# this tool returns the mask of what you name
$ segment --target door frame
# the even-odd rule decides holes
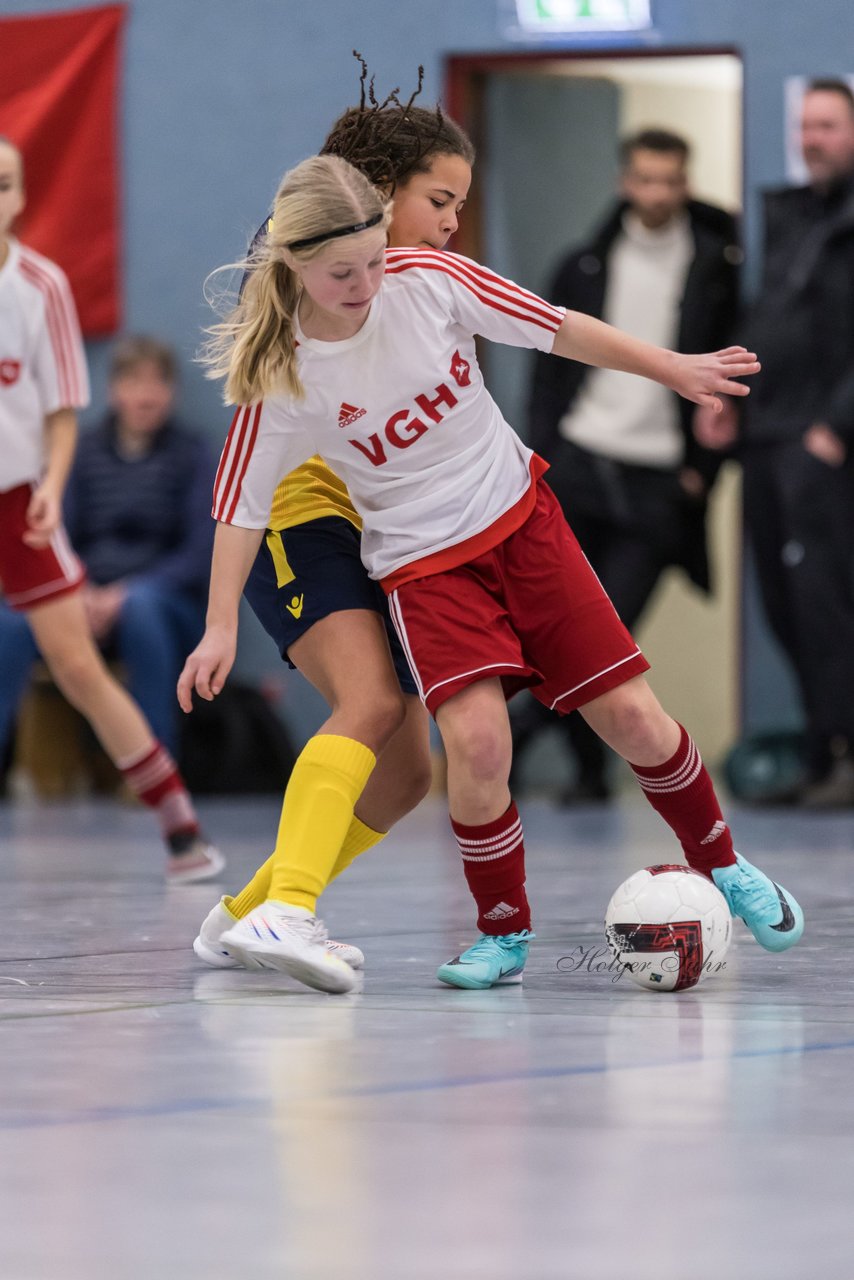
[[[706,47],[671,46],[654,50],[606,46],[593,49],[543,49],[514,52],[448,55],[445,60],[443,103],[451,117],[466,130],[478,154],[483,151],[485,140],[485,104],[487,76],[491,73],[526,68],[533,70],[557,62],[577,62],[611,60],[644,60],[697,57],[731,56],[743,63],[743,52],[736,46],[715,45]],[[478,261],[483,261],[484,215],[480,184],[475,182],[470,193],[464,218],[452,244],[454,250]]]

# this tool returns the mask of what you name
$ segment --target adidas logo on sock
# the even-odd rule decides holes
[[[727,829],[726,825],[723,821],[717,820],[706,837],[701,840],[701,845],[707,845],[712,843],[718,839]]]
[[[351,425],[366,414],[367,410],[345,403],[341,404],[338,417],[338,424],[340,428],[345,428]]]
[[[490,911],[484,914],[484,918],[495,921],[506,919],[519,913],[519,907],[511,907],[508,903],[500,902]]]

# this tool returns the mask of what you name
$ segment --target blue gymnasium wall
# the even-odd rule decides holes
[[[129,4],[125,47],[123,107],[126,327],[157,332],[172,340],[185,358],[184,410],[219,443],[229,420],[214,391],[188,363],[206,319],[200,284],[210,269],[238,254],[266,208],[281,172],[316,148],[333,118],[354,97],[356,78],[350,51],[358,47],[367,57],[381,87],[411,84],[418,61],[426,67],[426,100],[441,94],[444,59],[448,53],[511,52],[546,44],[509,35],[511,0],[248,0],[137,0]],[[734,47],[743,53],[745,70],[745,139],[748,249],[756,242],[756,188],[784,180],[783,81],[789,75],[841,74],[854,70],[854,6],[850,0],[748,0],[652,0],[654,30],[614,41],[622,47]],[[774,723],[785,680],[751,609],[745,659],[748,726]],[[249,627],[240,651],[242,667],[278,674],[280,669],[262,636]],[[288,684],[288,706],[301,731],[321,709],[295,679]],[[0,0],[0,16],[54,12],[80,6],[57,0]],[[106,350],[97,343],[90,350],[97,403],[102,399]],[[608,39],[548,39],[552,48],[612,48]]]

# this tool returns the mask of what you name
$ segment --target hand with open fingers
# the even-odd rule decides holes
[[[178,681],[177,694],[180,707],[186,714],[192,710],[192,695],[194,691],[205,700],[211,701],[222,691],[236,655],[236,631],[221,627],[209,627],[199,644],[187,658]]]
[[[723,405],[720,396],[724,394],[741,397],[749,395],[749,388],[733,379],[756,374],[761,367],[755,354],[738,345],[717,352],[698,355],[676,354],[675,374],[671,383],[672,388],[685,398],[697,404],[721,412]]]

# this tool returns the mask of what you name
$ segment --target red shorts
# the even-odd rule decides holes
[[[534,510],[523,525],[495,548],[461,566],[401,585],[389,595],[391,614],[424,703],[432,714],[450,697],[477,681],[500,676],[507,698],[526,686],[549,708],[565,714],[649,669],[649,665],[620,619],[572,533],[550,488],[540,479]]]
[[[25,611],[77,589],[84,580],[85,572],[82,564],[72,549],[65,530],[60,526],[47,546],[37,549],[26,546],[21,535],[27,530],[26,512],[34,487],[28,484],[0,493],[0,584],[7,604],[15,610]]]

